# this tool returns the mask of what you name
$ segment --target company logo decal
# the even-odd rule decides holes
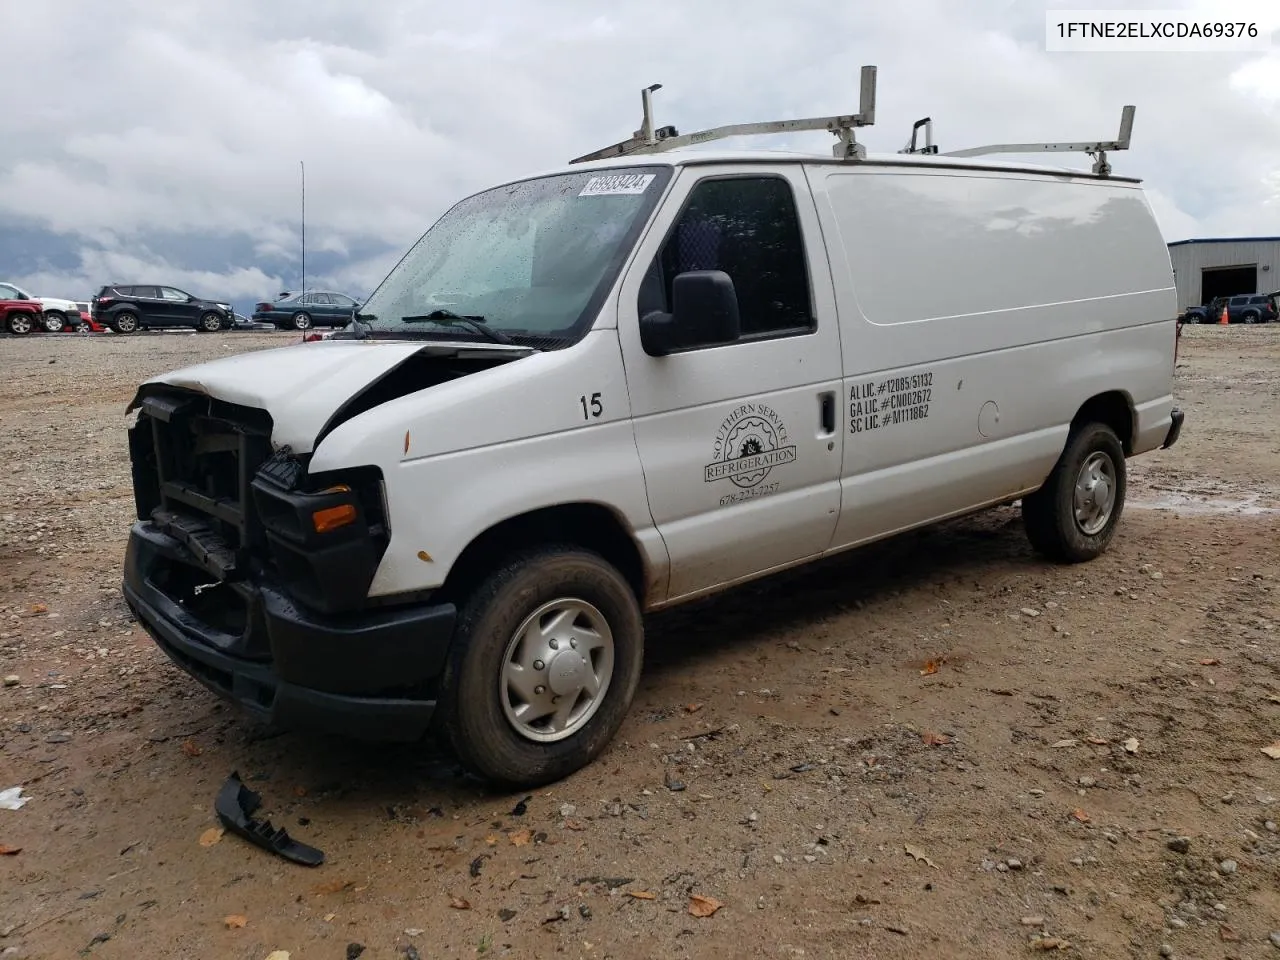
[[[741,404],[720,424],[713,450],[713,462],[704,467],[704,481],[710,483],[726,479],[743,491],[755,489],[766,480],[774,468],[795,462],[797,454],[796,447],[791,443],[784,423],[779,415],[766,405],[754,402]]]

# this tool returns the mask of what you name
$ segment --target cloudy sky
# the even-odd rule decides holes
[[[942,151],[983,143],[1112,137],[1124,103],[1138,105],[1132,151],[1112,156],[1115,172],[1143,176],[1166,237],[1280,234],[1280,43],[1267,53],[1047,53],[1043,2],[1032,0],[903,0],[857,3],[828,0],[611,0],[473,0],[463,4],[411,0],[42,0],[0,3],[7,83],[0,84],[0,279],[15,280],[40,295],[86,298],[106,281],[169,283],[245,306],[299,283],[299,161],[306,161],[308,283],[366,295],[413,240],[453,201],[495,182],[553,166],[629,135],[639,125],[639,89],[658,81],[657,118],[686,132],[724,123],[854,112],[861,64],[879,66],[877,124],[859,136],[875,152],[902,148],[915,118],[931,115]],[[1256,19],[1280,28],[1280,4],[1267,0],[1055,3],[1052,8],[1198,8],[1217,19]],[[828,134],[738,144],[830,149]]]

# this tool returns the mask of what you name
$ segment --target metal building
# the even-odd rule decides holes
[[[1247,294],[1268,294],[1280,291],[1280,236],[1181,240],[1168,245],[1175,276],[1179,314],[1189,307],[1208,304],[1214,297]]]

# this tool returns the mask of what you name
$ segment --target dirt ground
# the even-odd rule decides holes
[[[118,588],[125,535],[133,513],[122,415],[139,379],[199,359],[289,342],[288,334],[73,336],[0,340],[0,673],[19,678],[0,690],[0,789],[22,785],[27,804],[1,813],[0,855],[0,956],[18,958],[314,958],[612,957],[1003,958],[1050,952],[1079,957],[1280,958],[1280,764],[1261,749],[1280,740],[1280,324],[1261,327],[1188,327],[1182,338],[1176,392],[1188,418],[1180,444],[1131,463],[1130,503],[1112,551],[1094,563],[1064,569],[1033,558],[1012,507],[916,534],[650,619],[645,677],[630,717],[608,753],[588,770],[531,797],[488,793],[424,748],[379,748],[259,728],[173,667],[129,616]],[[215,792],[233,770],[264,796],[263,814],[328,857],[314,870],[285,862],[229,834],[209,845]]]

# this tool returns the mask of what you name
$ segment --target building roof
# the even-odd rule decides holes
[[[1182,240],[1169,243],[1168,247],[1191,244],[1230,243],[1280,242],[1280,236],[1249,236],[1245,237],[1198,238]]]

